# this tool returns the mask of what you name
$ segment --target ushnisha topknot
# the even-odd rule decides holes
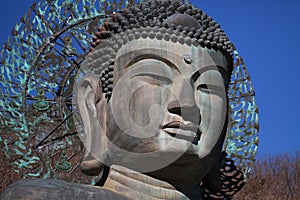
[[[137,4],[125,9],[121,12],[115,13],[100,26],[93,39],[91,51],[87,58],[88,66],[94,73],[100,74],[101,84],[106,97],[110,97],[113,89],[113,80],[114,60],[118,50],[121,46],[134,39],[147,38],[177,42],[184,44],[204,47],[210,49],[221,52],[227,59],[230,73],[232,71],[233,61],[233,46],[231,42],[227,37],[224,31],[221,29],[219,24],[201,10],[189,4],[183,3],[179,1],[161,0],[155,0],[153,1],[147,1]],[[104,42],[108,44],[103,44]]]

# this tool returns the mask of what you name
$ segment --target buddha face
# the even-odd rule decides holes
[[[139,39],[127,43],[118,52],[114,67],[114,89],[110,100],[107,105],[107,111],[105,130],[108,141],[108,157],[106,161],[110,164],[118,164],[141,172],[152,173],[159,177],[161,169],[164,177],[185,167],[185,171],[194,172],[189,174],[181,174],[190,180],[194,178],[198,179],[205,176],[219,158],[220,150],[223,142],[227,109],[226,87],[227,75],[227,61],[221,53],[200,47],[152,39]]]

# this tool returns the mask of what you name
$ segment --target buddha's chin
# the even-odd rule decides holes
[[[150,172],[146,173],[146,174],[162,180],[164,180],[168,182],[200,182],[204,176],[208,173],[212,166],[213,160],[210,156],[208,156],[204,158],[199,158],[197,152],[193,152],[193,154],[190,150],[190,152],[186,152],[182,154],[179,158],[172,162],[168,165],[160,169],[154,170]],[[166,155],[172,155],[174,153],[166,152],[165,151]]]
[[[199,151],[200,147],[199,143],[193,143],[194,138],[196,134],[191,131],[176,130],[169,129],[167,131],[161,130],[156,134],[149,138],[136,138],[133,140],[127,141],[126,147],[123,142],[119,144],[124,146],[120,146],[113,144],[109,145],[109,156],[110,160],[109,165],[114,164],[120,165],[134,170],[140,172],[145,173],[153,171],[159,170],[168,166],[171,165],[173,169],[179,169],[183,167],[196,166],[199,164]],[[174,132],[176,131],[176,135],[172,134],[172,130]]]
[[[208,172],[211,167],[208,163],[207,165],[206,159],[200,159],[197,157],[199,156],[187,154],[189,155],[184,155],[168,165],[160,169],[155,170],[150,172],[147,172],[146,174],[156,178],[170,182],[197,182],[201,180]]]
[[[191,131],[184,131],[179,129],[175,130],[165,130],[160,130],[159,133],[152,137],[147,139],[142,139],[134,145],[127,151],[131,152],[143,154],[147,154],[147,156],[151,156],[151,154],[159,154],[164,157],[167,155],[169,155],[173,158],[175,155],[178,159],[182,154],[196,155],[199,149],[198,140],[195,133]],[[195,138],[197,140],[195,143]]]

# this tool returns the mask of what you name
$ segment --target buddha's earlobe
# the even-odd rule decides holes
[[[102,94],[102,90],[99,79],[96,75],[89,74],[89,75],[84,76],[82,80],[77,87],[76,90],[77,103],[83,125],[85,136],[83,139],[85,150],[81,164],[81,169],[85,174],[90,175],[98,175],[101,171],[104,165],[103,162],[105,159],[107,150],[106,129],[104,121],[106,113],[107,102],[103,93]]]

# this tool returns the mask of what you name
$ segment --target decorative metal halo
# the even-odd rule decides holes
[[[1,52],[0,74],[0,119],[2,132],[0,136],[0,140],[4,152],[10,159],[15,171],[19,172],[25,177],[39,177],[48,178],[52,177],[82,183],[94,182],[98,177],[92,179],[82,174],[78,168],[81,157],[82,144],[74,127],[74,122],[71,117],[74,113],[76,106],[72,105],[73,89],[76,74],[80,69],[80,65],[89,51],[92,35],[103,22],[108,17],[115,11],[135,3],[135,1],[71,0],[66,1],[60,0],[49,1],[41,0],[32,5],[29,11],[16,26]],[[230,105],[230,112],[227,136],[223,145],[224,159],[222,168],[223,190],[217,194],[211,194],[206,191],[205,196],[217,199],[231,197],[243,186],[251,170],[251,165],[255,159],[258,143],[258,111],[255,100],[255,93],[245,65],[241,57],[234,50],[234,67],[228,94]]]
[[[4,45],[1,52],[1,69],[0,84],[1,91],[0,98],[0,108],[1,130],[6,130],[1,135],[0,139],[5,153],[10,159],[15,171],[21,173],[25,177],[42,177],[47,178],[52,177],[84,183],[90,183],[90,178],[83,175],[78,168],[81,157],[82,145],[74,127],[74,123],[71,117],[74,113],[72,104],[73,90],[73,85],[76,73],[89,50],[92,35],[103,22],[107,18],[116,10],[120,10],[134,2],[126,1],[87,1],[83,0],[69,1],[56,0],[52,1],[42,0],[32,5],[27,15],[22,18],[12,31],[12,35]]]

